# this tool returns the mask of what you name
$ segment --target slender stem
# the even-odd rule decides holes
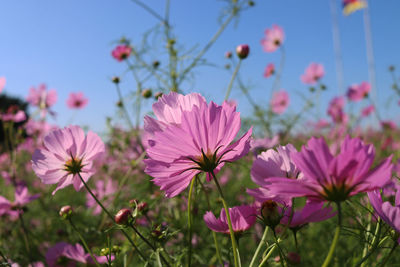
[[[278,87],[280,86],[280,82],[284,66],[285,60],[285,51],[283,45],[280,46],[281,57],[279,67],[279,69],[276,75],[273,85],[272,84],[271,97],[272,97],[273,92],[278,89],[279,89]]]
[[[233,86],[234,81],[237,75],[241,65],[242,60],[240,59],[237,65],[236,66],[232,76],[226,92],[225,99],[225,101],[227,101],[229,97],[231,90]]]
[[[296,230],[295,230],[292,231],[295,244],[296,249],[297,253],[299,249],[298,248],[297,232]]]
[[[250,263],[249,267],[253,267],[258,257],[259,253],[260,252],[262,247],[266,242],[266,240],[268,233],[269,228],[267,227],[266,226],[261,240],[256,250]]]
[[[217,234],[213,231],[211,231],[213,236],[215,248],[216,248],[216,254],[220,264],[223,266],[223,263],[220,251],[219,244],[217,238]],[[198,179],[199,182],[205,194],[208,207],[208,210],[211,210],[211,206],[209,196],[207,191],[200,179]]]
[[[90,255],[96,266],[100,266],[100,265],[94,256],[92,252],[89,248],[85,240],[76,227],[72,221],[72,220],[70,217],[68,220],[70,224],[75,231],[78,235],[83,245]]]
[[[85,182],[79,172],[78,175],[84,185],[86,189],[92,197],[103,210],[114,223],[115,223],[115,219],[114,218],[110,213],[103,205],[93,193]],[[146,258],[139,249],[128,234],[127,232],[122,229],[120,229],[121,231],[125,236],[134,248],[136,250],[143,261],[148,262],[148,261]]]
[[[147,5],[144,3],[138,0],[130,0],[132,1],[137,4],[137,5],[141,7],[154,17],[164,23],[166,22],[162,16],[160,15],[155,11]]]
[[[388,255],[383,262],[380,267],[384,267],[393,253],[397,247],[398,246],[398,242],[396,241],[395,241],[393,246]]]
[[[129,126],[131,130],[132,128],[133,130],[133,125],[128,112],[126,108],[125,103],[124,103],[120,88],[118,84],[114,84],[116,85],[116,89],[119,97],[119,100],[122,106],[121,107],[122,110]]]
[[[240,260],[238,255],[237,246],[235,235],[233,229],[230,215],[228,207],[224,198],[222,190],[213,171],[211,171],[211,173],[213,177],[213,179],[218,189],[225,211],[228,223],[232,245],[233,252],[234,258],[235,267],[238,267],[242,264],[240,264]]]
[[[7,258],[0,249],[0,255],[6,263],[8,263],[8,259]]]
[[[187,213],[188,217],[188,230],[189,240],[188,244],[189,248],[188,255],[188,266],[191,266],[191,262],[192,246],[192,215],[191,211],[192,203],[192,197],[195,181],[197,179],[193,178],[190,184],[189,194],[188,199],[188,209]]]
[[[333,241],[332,241],[328,254],[325,259],[323,265],[322,263],[322,267],[326,267],[329,266],[330,261],[332,260],[335,249],[337,245],[340,234],[341,226],[342,222],[341,213],[341,209],[340,202],[336,202],[338,211],[338,224],[336,227]]]
[[[374,236],[371,243],[372,245],[371,249],[364,254],[363,255],[359,262],[357,262],[355,266],[357,267],[361,266],[365,266],[366,261],[376,250],[379,246],[379,240],[381,225],[382,222],[381,219],[379,219],[376,227]]]
[[[261,263],[260,263],[258,267],[260,267],[264,266],[264,265],[272,254],[276,248],[277,247],[276,243],[275,243],[266,256],[263,258]]]

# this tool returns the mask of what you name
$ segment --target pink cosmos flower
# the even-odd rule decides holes
[[[256,139],[252,139],[250,142],[251,151],[253,152],[256,157],[260,152],[271,148],[279,144],[279,135],[276,135],[272,138],[268,138],[268,137]]]
[[[66,102],[68,107],[72,109],[83,109],[88,103],[88,99],[84,96],[82,92],[79,92],[75,93],[71,93],[70,92],[69,97]]]
[[[31,119],[24,125],[25,127],[26,133],[32,137],[36,138],[36,139],[41,141],[47,133],[51,131],[51,130],[55,130],[57,127],[54,125],[52,125],[43,120],[37,121]]]
[[[333,212],[332,207],[323,207],[323,202],[310,202],[308,201],[302,209],[294,211],[292,215],[292,208],[288,207],[285,211],[284,215],[281,220],[280,223],[284,225],[288,225],[291,215],[292,217],[290,223],[289,228],[299,228],[309,223],[314,222],[318,222],[326,220],[335,216],[337,212]]]
[[[31,195],[28,192],[28,190],[26,186],[22,185],[18,185],[15,190],[14,197],[14,201],[12,202],[2,196],[0,196],[0,215],[9,215],[11,219],[12,220],[16,220],[23,211],[22,208],[26,206],[29,203],[36,199],[40,196],[39,194]]]
[[[104,180],[100,180],[96,181],[96,189],[91,190],[99,200],[106,206],[112,203],[113,199],[113,194],[117,191],[117,187],[115,183],[115,181],[114,183],[110,177],[105,184]],[[93,214],[96,215],[100,214],[102,210],[101,208],[93,198],[89,192],[87,192],[86,197],[87,201],[86,202],[87,207],[92,208],[90,207],[95,207]]]
[[[345,99],[343,96],[339,96],[332,99],[329,104],[327,112],[329,116],[331,116],[333,122],[341,124],[343,124],[347,123],[348,119],[348,117],[346,113],[344,111]]]
[[[289,96],[287,92],[283,90],[274,93],[272,98],[270,102],[271,108],[272,111],[276,114],[280,114],[284,113],[288,106],[290,101],[289,100]]]
[[[375,152],[373,145],[364,145],[360,139],[356,138],[352,139],[347,136],[341,145],[341,149],[339,154],[335,156],[331,154],[328,146],[323,138],[312,138],[308,141],[307,146],[303,146],[301,152],[290,154],[294,163],[305,176],[301,179],[269,178],[267,188],[272,195],[276,195],[282,197],[298,197],[305,196],[313,200],[320,201],[331,201],[336,202],[343,201],[352,196],[361,192],[368,192],[380,188],[389,183],[392,171],[391,156],[383,161],[374,169],[370,170],[374,160]]]
[[[390,120],[384,120],[386,121],[381,121],[380,123],[382,128],[386,130],[395,130],[397,127],[395,122]]]
[[[64,242],[59,242],[52,247],[48,249],[48,250],[45,256],[47,265],[51,267],[55,267],[62,266],[58,264],[58,259],[62,257],[78,262],[86,264],[95,264],[89,253],[85,253],[84,248],[78,243],[74,245],[69,244]],[[98,256],[94,255],[98,263],[102,264],[103,263],[107,263],[108,261],[106,256]],[[76,266],[72,263],[68,263],[67,267],[68,266]],[[114,256],[111,256],[111,260],[114,260]]]
[[[261,45],[262,45],[265,52],[273,52],[280,47],[283,43],[285,37],[283,29],[280,26],[276,25],[272,25],[272,28],[268,29],[265,30],[265,36],[261,41]]]
[[[79,174],[86,183],[95,172],[94,161],[104,154],[105,149],[104,144],[97,134],[89,131],[86,137],[83,130],[78,126],[70,126],[63,129],[58,129],[51,132],[44,137],[44,148],[36,150],[33,155],[32,162],[32,167],[37,176],[46,184],[58,184],[57,188],[53,191],[53,195],[60,189],[72,184],[77,192],[83,187]]]
[[[208,104],[199,94],[190,94],[185,96],[173,93],[161,97],[152,107],[157,119],[153,119],[147,116],[145,120],[145,134],[148,145],[146,151],[149,158],[144,161],[146,165],[145,172],[152,177],[155,184],[165,191],[167,197],[175,196],[184,190],[196,174],[206,172],[210,181],[210,172],[216,172],[227,162],[235,161],[249,152],[252,128],[238,140],[232,144],[240,128],[240,115],[236,110],[236,106],[225,102],[220,106],[212,102]]]
[[[264,76],[265,78],[269,78],[271,76],[275,73],[275,67],[273,63],[269,63],[266,67],[264,72]]]
[[[375,109],[374,105],[370,105],[362,109],[361,114],[362,117],[366,117],[368,116],[375,111]]]
[[[356,84],[349,87],[348,91],[347,92],[347,97],[352,101],[357,102],[367,97],[371,89],[371,87],[369,83],[367,82],[362,82],[361,84],[357,85]]]
[[[305,70],[304,74],[302,75],[301,76],[301,81],[306,84],[314,85],[315,84],[323,77],[325,73],[324,68],[322,64],[315,63],[311,63]]]
[[[40,84],[38,88],[33,88],[35,87],[30,88],[29,94],[26,99],[32,106],[34,106],[38,107],[41,111],[41,116],[45,118],[45,116],[49,110],[49,108],[55,104],[57,100],[57,94],[56,90],[52,89],[53,90],[47,90],[47,86],[44,84]],[[51,112],[49,112],[53,115],[55,114]]]
[[[229,208],[229,212],[232,224],[233,232],[238,233],[248,230],[255,222],[257,217],[257,210],[254,206],[244,205]],[[207,211],[203,217],[204,220],[208,228],[215,232],[221,232],[229,235],[229,229],[228,222],[226,216],[225,210],[223,208],[218,219],[215,216],[211,211]]]
[[[293,162],[292,158],[292,154],[297,152],[296,148],[293,145],[289,144],[285,146],[279,146],[275,149],[277,150],[271,149],[261,153],[253,163],[251,171],[251,179],[261,188],[251,189],[247,189],[247,193],[255,197],[257,201],[262,202],[272,199],[286,205],[290,205],[290,198],[284,197],[285,198],[277,197],[270,192],[267,188],[269,184],[269,178],[274,177],[278,177],[294,179],[300,178],[303,176],[300,171]]]
[[[116,60],[120,62],[128,58],[130,55],[132,51],[132,48],[128,45],[119,45],[112,51],[112,55]]]
[[[0,114],[0,119],[4,121],[11,121],[15,123],[18,123],[26,120],[26,118],[27,118],[25,113],[23,110],[19,110],[19,107],[14,105],[13,105],[9,107],[6,113],[2,114]]]
[[[383,202],[382,197],[379,190],[373,191],[368,193],[369,200],[375,211],[383,221],[384,221],[398,233],[400,233],[400,191],[396,191],[395,204],[394,206],[388,201]],[[397,242],[400,244],[400,237]]]
[[[0,93],[1,93],[5,86],[6,82],[6,78],[4,77],[0,77]]]

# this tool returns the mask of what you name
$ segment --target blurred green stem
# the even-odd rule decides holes
[[[187,207],[188,223],[189,240],[188,243],[189,248],[188,255],[188,266],[191,266],[192,242],[192,212],[191,214],[192,203],[193,199],[192,198],[193,191],[196,178],[194,176],[191,181],[190,186],[188,200],[188,209]]]
[[[270,257],[276,248],[277,246],[276,242],[275,244],[272,245],[272,247],[269,251],[267,255],[263,258],[261,263],[260,263],[258,267],[260,267],[264,266],[267,261]]]
[[[322,265],[322,267],[326,267],[329,266],[330,261],[332,260],[335,249],[337,245],[340,234],[342,222],[342,220],[341,215],[342,217],[341,210],[341,203],[336,201],[338,213],[338,224],[336,227],[334,237],[329,250],[328,254],[325,259]]]
[[[387,263],[389,259],[392,255],[396,248],[397,248],[398,244],[397,239],[396,241],[395,239],[394,244],[392,248],[387,256],[383,262],[380,267],[384,267]]]
[[[126,108],[126,106],[123,100],[123,99],[119,85],[120,84],[114,84],[116,85],[116,89],[119,97],[119,100],[121,104],[121,108],[123,112],[130,129],[133,129],[133,125],[128,112]]]
[[[226,92],[225,99],[223,100],[227,101],[231,92],[233,85],[235,79],[237,75],[241,65],[242,60],[240,58],[239,61],[235,68],[234,72],[233,73],[229,84]]]
[[[267,227],[266,226],[261,240],[250,263],[249,267],[253,267],[258,257],[259,253],[260,252],[262,247],[266,242],[266,240],[268,233],[269,228]]]

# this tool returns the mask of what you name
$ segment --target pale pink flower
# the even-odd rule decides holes
[[[47,90],[47,86],[44,84],[40,84],[38,88],[33,88],[35,87],[30,88],[29,94],[26,99],[32,106],[34,106],[38,107],[41,111],[41,117],[45,117],[49,108],[55,104],[57,100],[57,94],[56,90],[52,89],[53,90]],[[53,115],[55,114],[51,111],[49,112]]]
[[[269,63],[266,67],[264,72],[264,76],[265,78],[269,78],[271,76],[275,73],[275,67],[273,63]]]
[[[277,49],[283,44],[284,38],[285,38],[283,29],[280,26],[276,25],[272,25],[272,28],[268,29],[265,30],[265,36],[261,41],[261,45],[262,45],[265,52],[273,52]]]
[[[100,180],[96,181],[96,188],[92,190],[92,191],[99,200],[106,206],[111,204],[113,200],[113,196],[116,191],[117,191],[117,187],[114,181],[110,178],[109,178],[106,183],[102,180]],[[90,208],[95,207],[93,211],[93,215],[97,215],[101,213],[102,209],[97,203],[95,199],[93,198],[89,192],[87,192],[86,197],[86,205]]]
[[[305,70],[304,74],[302,75],[301,76],[301,81],[306,84],[314,85],[315,84],[323,77],[325,73],[324,68],[322,64],[315,63],[311,63]]]
[[[351,86],[350,86],[347,92],[347,97],[352,101],[357,102],[367,97],[371,89],[371,85],[367,82],[363,82],[359,85],[355,84]]]
[[[347,123],[348,119],[348,117],[344,110],[345,100],[346,99],[342,96],[340,96],[332,99],[329,104],[327,112],[329,116],[331,116],[333,122],[341,124],[343,124]]]
[[[366,117],[368,116],[375,111],[375,109],[374,105],[370,105],[362,109],[361,114],[362,117]]]
[[[88,99],[84,96],[82,92],[79,92],[75,93],[71,93],[70,92],[69,97],[66,102],[68,107],[72,109],[83,109],[88,103]]]
[[[117,59],[116,60],[121,62],[129,57],[132,51],[132,48],[128,45],[119,45],[112,51],[111,55],[112,53],[113,58]]]
[[[18,123],[26,120],[27,117],[26,116],[25,112],[22,110],[18,110],[18,106],[14,106],[14,105],[9,107],[6,113],[2,114],[0,114],[0,119],[4,121],[11,121],[15,123]]]
[[[6,82],[6,78],[4,77],[0,77],[0,93],[1,93],[5,86]]]
[[[97,134],[89,131],[86,137],[83,130],[77,126],[70,126],[63,129],[54,130],[44,137],[44,148],[35,150],[32,159],[32,167],[37,176],[46,184],[58,184],[57,188],[53,191],[53,195],[60,189],[72,184],[77,192],[83,187],[79,174],[86,183],[95,172],[94,161],[103,155],[105,149],[104,144]]]
[[[270,102],[272,112],[273,112],[276,114],[280,114],[284,113],[288,106],[290,101],[289,98],[289,96],[287,92],[283,90],[277,92],[276,93],[275,91],[272,98]]]

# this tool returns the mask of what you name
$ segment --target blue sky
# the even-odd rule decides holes
[[[71,121],[77,124],[86,125],[98,132],[105,131],[105,117],[116,115],[115,103],[118,99],[114,86],[109,79],[124,72],[126,65],[117,62],[109,55],[121,35],[130,38],[134,44],[139,42],[143,33],[158,21],[129,0],[74,0],[64,1],[42,0],[1,0],[0,7],[2,14],[0,52],[0,75],[7,78],[6,93],[22,97],[26,96],[30,87],[43,83],[58,90],[59,99],[54,109],[58,114],[56,123],[62,126]],[[272,53],[263,52],[260,43],[265,29],[273,24],[278,24],[284,28],[286,35],[285,45],[286,59],[281,86],[291,94],[291,111],[299,110],[302,103],[295,92],[308,93],[307,87],[301,83],[299,77],[310,62],[324,63],[326,74],[322,81],[329,86],[321,101],[324,110],[330,98],[338,94],[335,69],[329,0],[286,0],[276,1],[258,0],[254,8],[245,11],[237,22],[230,25],[206,56],[209,61],[215,63],[215,67],[199,67],[195,72],[195,79],[185,91],[192,90],[203,93],[210,100],[221,102],[231,75],[222,68],[225,64],[224,53],[243,43],[250,44],[251,54],[243,63],[240,73],[242,79],[252,85],[252,93],[262,106],[268,104],[272,80],[267,80],[262,77],[265,66],[271,62],[278,64],[280,56],[278,52]],[[394,94],[390,88],[392,81],[387,69],[390,64],[397,65],[400,61],[398,29],[400,25],[399,11],[400,0],[369,0],[377,76],[377,85],[380,105],[387,106],[385,101]],[[212,0],[176,0],[171,2],[171,24],[178,42],[188,48],[198,44],[201,48],[217,30],[219,13],[225,2]],[[368,79],[363,20],[363,12],[357,12],[347,17],[340,14],[340,0],[337,4],[339,16],[341,44],[344,61],[344,76],[346,85],[361,82]],[[67,109],[65,102],[69,92],[83,91],[89,98],[89,105],[82,111],[74,112]],[[250,111],[248,104],[235,87],[231,97],[238,99],[240,109],[245,115]],[[127,77],[121,85],[124,95],[135,87],[131,79]],[[380,112],[394,118],[397,111],[397,101],[392,101],[391,107]],[[164,8],[160,0],[148,0],[148,4],[161,13]]]

